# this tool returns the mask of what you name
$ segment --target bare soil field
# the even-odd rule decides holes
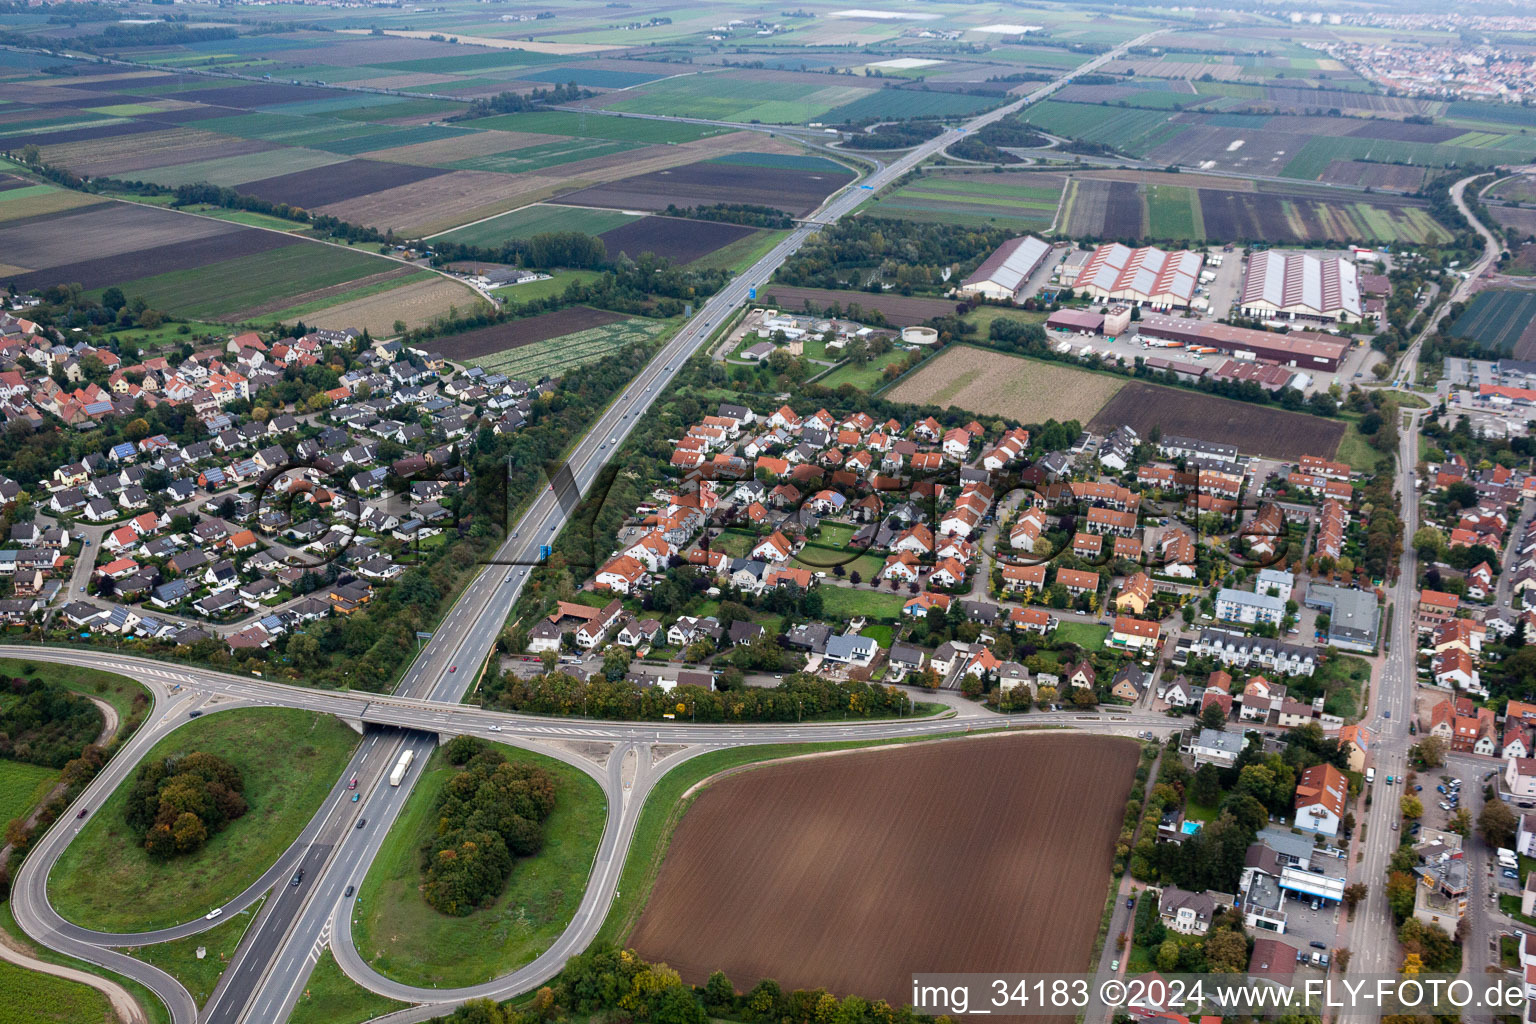
[[[372,196],[429,178],[446,175],[444,170],[397,163],[368,160],[352,160],[340,164],[251,181],[242,185],[240,192],[276,202],[284,202],[307,209],[313,209],[355,198]]]
[[[1085,971],[1104,901],[1122,809],[1137,760],[1137,745],[1127,740],[1052,732],[919,744],[801,759],[760,767],[716,781],[701,792],[678,825],[649,903],[628,944],[642,957],[671,964],[688,983],[699,985],[718,968],[742,988],[771,977],[787,990],[816,988],[904,1005],[911,1002],[911,975],[920,971]]]
[[[5,147],[12,151],[18,151],[31,143],[41,147],[161,131],[164,126],[143,121],[121,121],[81,128],[10,135],[5,138]]]
[[[1321,180],[1331,183],[1360,185],[1374,188],[1408,192],[1417,191],[1423,184],[1426,170],[1422,167],[1347,160],[1333,160],[1321,175]]]
[[[955,407],[980,415],[999,416],[1025,423],[1042,423],[1049,419],[1089,421],[1127,385],[1123,379],[1077,368],[969,346],[952,345],[883,396],[893,401]]]
[[[1345,431],[1345,423],[1228,399],[1140,382],[1127,383],[1087,424],[1094,432],[1105,433],[1122,424],[1129,424],[1144,436],[1155,426],[1160,426],[1163,433],[1197,437],[1207,441],[1237,445],[1245,454],[1260,454],[1293,462],[1305,453],[1332,459]]]
[[[1495,221],[1503,227],[1528,234],[1536,234],[1536,208],[1523,207],[1519,208],[1504,206],[1490,206],[1490,212]]]
[[[318,210],[348,221],[385,229],[429,235],[545,198],[558,191],[565,180],[554,176],[534,174],[510,174],[462,170],[444,173],[405,185],[326,205]]]
[[[449,164],[455,161],[513,151],[524,148],[563,141],[563,137],[545,134],[490,131],[481,131],[443,139],[371,152],[368,159],[431,166]]]
[[[416,268],[401,265],[378,273],[353,279],[314,290],[289,294],[230,314],[228,318],[233,321],[251,320],[299,306],[312,304],[336,297],[346,292],[377,285],[419,272]]]
[[[460,334],[433,340],[427,344],[429,350],[455,362],[475,358],[626,319],[625,315],[583,306],[578,306],[519,320],[515,320]]]
[[[189,128],[178,127],[150,133],[44,147],[42,156],[46,162],[63,165],[78,174],[90,176],[125,177],[133,172],[169,165],[176,165],[209,159],[239,156],[275,149],[274,145],[258,140],[245,140]]]
[[[1439,143],[1445,142],[1464,133],[1462,129],[1441,125],[1427,125],[1378,120],[1369,120],[1348,133],[1350,136],[1412,142]]]
[[[442,277],[435,277],[431,280],[413,282],[387,291],[341,303],[303,316],[305,323],[324,328],[344,329],[350,327],[369,331],[375,338],[392,336],[394,322],[401,319],[410,327],[422,326],[447,313],[451,305],[467,313],[482,300],[467,287]]]
[[[670,204],[685,207],[723,203],[746,203],[770,206],[795,216],[802,216],[816,208],[831,191],[845,183],[847,177],[785,168],[696,162],[675,168],[629,177],[565,195],[562,199],[576,204],[626,209],[663,210]]]
[[[280,232],[249,229],[238,230],[198,237],[191,240],[123,251],[111,256],[101,256],[53,266],[8,279],[23,291],[64,283],[78,283],[87,291],[123,282],[126,267],[132,267],[134,272],[147,277],[171,271],[207,267],[225,260],[293,245],[295,239]],[[0,247],[9,232],[0,227]],[[90,213],[105,206],[88,208],[84,212]]]
[[[836,306],[845,311],[853,304],[865,310],[879,310],[891,325],[902,327],[922,324],[936,317],[955,313],[955,303],[942,299],[799,287],[771,284],[759,289],[761,299],[771,298],[787,313],[805,312],[809,301],[809,308],[819,315],[825,309]]]
[[[604,241],[610,258],[623,251],[633,258],[647,251],[669,259],[676,264],[689,263],[753,233],[755,228],[720,222],[699,221],[651,215],[598,235]]]
[[[157,208],[123,203],[99,203],[76,210],[12,223],[0,230],[0,249],[8,263],[40,269],[66,266],[80,261],[113,256],[211,237],[241,234],[251,231],[236,224],[184,215]],[[119,268],[151,274],[130,261]],[[291,239],[279,240],[291,245]]]
[[[1085,178],[1074,182],[1074,188],[1068,199],[1063,230],[1072,236],[1117,239],[1139,237],[1143,232],[1142,202],[1138,184],[1130,180],[1107,180],[1099,178]]]

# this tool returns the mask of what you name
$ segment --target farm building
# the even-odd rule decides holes
[[[1023,236],[1005,242],[979,266],[975,273],[965,279],[958,290],[961,295],[972,295],[995,300],[1010,300],[1016,297],[1031,275],[1040,267],[1052,250],[1050,244],[1032,236]]]
[[[1045,323],[1049,329],[1090,334],[1103,334],[1105,316],[1086,310],[1062,309],[1051,314]]]
[[[1145,317],[1137,324],[1140,337],[1168,340],[1194,346],[1210,346],[1240,359],[1271,361],[1285,365],[1330,371],[1336,370],[1350,347],[1350,340],[1312,332],[1273,333],[1219,324],[1153,314]]]
[[[1330,321],[1359,320],[1363,312],[1357,265],[1340,257],[1320,257],[1306,253],[1269,250],[1255,254],[1248,260],[1239,305],[1243,315],[1260,319],[1283,318],[1302,318]]]
[[[1155,247],[1132,249],[1117,242],[1098,246],[1071,286],[1076,290],[1083,291],[1096,301],[1120,301],[1161,308],[1188,308],[1193,299],[1204,257],[1199,253],[1187,250],[1168,252]]]

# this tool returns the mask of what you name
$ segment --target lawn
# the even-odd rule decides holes
[[[602,277],[602,272],[593,270],[568,270],[554,273],[551,278],[498,288],[495,293],[506,302],[513,305],[533,301],[560,294],[573,282],[587,284]]]
[[[887,649],[891,646],[893,639],[893,627],[888,625],[869,625],[860,631],[860,635],[875,640],[882,649]]]
[[[328,947],[322,953],[288,1020],[288,1024],[359,1024],[408,1005],[368,991],[348,978],[336,963],[331,951]]]
[[[15,761],[0,759],[0,823],[7,823],[16,818],[25,816],[44,798],[59,776],[57,770]]]
[[[1102,649],[1110,630],[1107,625],[1069,621],[1061,621],[1052,635],[1053,639],[1063,643],[1070,642],[1090,652]]]
[[[353,924],[356,947],[374,969],[394,979],[416,985],[459,986],[480,983],[528,963],[545,950],[566,927],[581,901],[606,820],[606,805],[600,788],[581,770],[523,749],[498,747],[513,762],[539,764],[557,779],[557,806],[545,825],[545,842],[541,852],[517,862],[505,890],[492,907],[479,909],[467,917],[448,917],[431,908],[417,891],[421,878],[419,851],[437,825],[433,810],[443,787],[457,771],[436,753],[360,887]]]
[[[0,962],[0,992],[6,993],[0,1008],[0,1024],[95,1024],[116,1020],[105,995],[84,984],[24,969],[5,962]]]
[[[816,382],[828,388],[838,388],[845,384],[849,384],[861,391],[867,392],[875,388],[884,381],[884,372],[885,368],[906,358],[907,353],[899,348],[869,359],[861,367],[848,361]]]
[[[259,900],[245,910],[233,915],[216,927],[182,939],[140,947],[131,951],[134,956],[171,974],[186,988],[198,1007],[204,1006],[249,926],[259,911],[264,900]],[[206,950],[206,955],[200,960],[196,954],[200,946]]]
[[[1366,436],[1359,432],[1356,419],[1345,417],[1346,429],[1340,441],[1336,455],[1337,460],[1348,463],[1352,468],[1368,473],[1374,472],[1377,463],[1384,455],[1371,446]]]
[[[823,599],[824,617],[831,619],[845,619],[860,616],[883,622],[897,622],[908,598],[906,594],[883,591],[874,591],[834,585],[824,585],[818,589]]]
[[[1180,186],[1152,185],[1147,188],[1145,200],[1148,213],[1147,235],[1153,238],[1175,240],[1202,240],[1205,236],[1197,190]]]
[[[111,931],[134,931],[165,927],[192,919],[231,900],[270,866],[314,816],[358,743],[359,736],[334,717],[292,709],[252,708],[210,714],[183,726],[154,746],[146,760],[199,750],[222,755],[242,770],[250,810],[199,850],[163,863],[148,858],[123,820],[130,776],[92,816],[78,838],[64,851],[49,877],[49,895],[54,906],[64,918],[86,927]]]

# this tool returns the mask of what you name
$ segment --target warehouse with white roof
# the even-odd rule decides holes
[[[1202,254],[1188,250],[1168,252],[1155,247],[1133,248],[1117,243],[1098,246],[1071,286],[1074,290],[1088,294],[1094,301],[1123,301],[1158,309],[1188,308],[1193,300],[1204,258]]]
[[[1053,250],[1050,244],[1032,236],[1024,236],[1006,241],[963,282],[958,289],[959,294],[1003,301],[1014,299],[1033,273],[1038,269]]]
[[[1239,303],[1242,315],[1258,319],[1304,319],[1345,322],[1361,318],[1363,308],[1357,267],[1354,263],[1341,257],[1318,256],[1306,253],[1269,250],[1253,255],[1248,261]]]

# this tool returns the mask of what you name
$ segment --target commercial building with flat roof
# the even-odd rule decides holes
[[[1378,601],[1374,592],[1346,588],[1325,584],[1310,584],[1307,589],[1305,604],[1309,607],[1329,614],[1328,645],[1373,654],[1377,644],[1379,617]]]
[[[1076,277],[1072,287],[1087,294],[1096,301],[1123,301],[1160,308],[1188,308],[1193,300],[1204,258],[1202,254],[1188,250],[1170,252],[1154,247],[1130,248],[1117,242],[1099,246]]]
[[[1229,325],[1149,313],[1138,322],[1137,329],[1140,336],[1181,342],[1187,345],[1212,347],[1240,359],[1263,360],[1305,369],[1336,370],[1351,346],[1348,339],[1312,332],[1275,333],[1236,327]]]
[[[1357,265],[1340,257],[1321,257],[1306,253],[1269,250],[1254,255],[1248,260],[1239,305],[1243,315],[1260,319],[1279,318],[1305,318],[1333,321],[1359,320],[1363,312]]]
[[[1105,319],[1104,315],[1085,310],[1061,309],[1051,313],[1046,322],[1046,326],[1051,329],[1093,334],[1102,334]]]
[[[1013,299],[1035,271],[1039,268],[1052,251],[1050,244],[1032,236],[1025,236],[1006,241],[978,267],[976,271],[962,282],[958,290],[961,295],[973,295],[1003,301]]]

